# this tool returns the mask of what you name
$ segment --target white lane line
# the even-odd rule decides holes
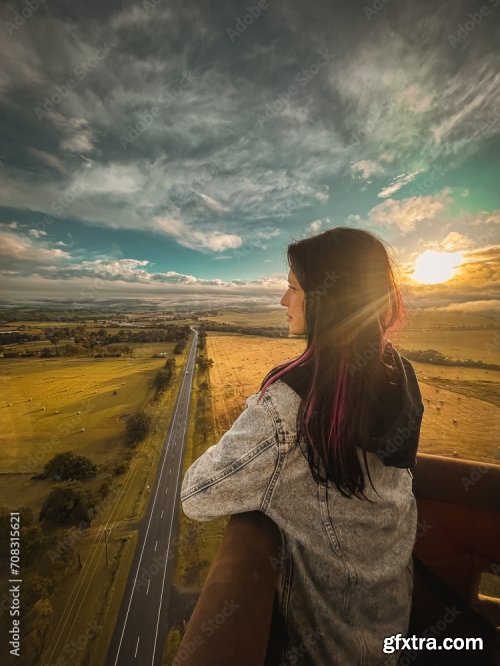
[[[161,517],[159,518],[163,518],[164,512],[163,508],[161,512]]]
[[[166,487],[165,494],[168,494],[168,489],[169,491],[168,487]]]
[[[147,595],[149,594],[149,590],[151,579],[149,579],[148,582],[146,594]]]
[[[172,468],[170,468],[169,472],[169,476],[172,470]]]
[[[156,541],[155,544],[154,550],[156,553],[158,542],[159,541]]]
[[[134,658],[138,657],[137,656],[138,649],[140,638],[140,636],[138,636],[135,650]]]
[[[162,602],[165,584],[165,580],[168,562],[169,562],[169,555],[173,524],[173,519],[175,511],[171,511],[171,520],[166,552],[165,557],[165,566],[163,574],[161,592],[159,603],[157,619],[151,664],[153,666],[156,651],[156,647],[158,636],[160,617],[162,606]],[[177,497],[177,494],[180,471],[182,456],[179,457],[174,495],[174,501]],[[184,427],[183,434],[183,442],[184,440],[186,431],[186,427]]]
[[[148,522],[138,563],[130,597],[120,639],[114,664],[116,666],[118,661],[122,643],[135,589],[144,551],[151,522],[154,508],[159,488],[161,477],[167,457],[167,452],[171,437],[172,430],[171,429],[166,445],[164,445],[164,449],[163,460],[161,466],[161,472],[156,486],[155,495],[153,499],[153,503],[149,517]],[[174,423],[176,418],[177,412],[182,400],[178,397],[171,423]]]

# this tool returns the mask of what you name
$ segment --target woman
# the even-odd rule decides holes
[[[339,227],[291,244],[288,248],[289,286],[280,303],[286,308],[291,333],[308,337],[305,351],[295,359],[272,369],[261,383],[260,392],[247,398],[245,410],[216,446],[212,446],[186,471],[180,496],[185,515],[197,520],[209,520],[228,514],[259,510],[278,525],[285,555],[277,591],[277,611],[273,619],[272,636],[283,626],[284,630],[278,663],[335,666],[396,664],[399,653],[385,654],[384,639],[395,634],[407,635],[413,582],[412,555],[417,523],[416,503],[412,491],[411,468],[415,463],[424,406],[412,364],[395,350],[387,336],[403,319],[403,306],[388,253],[381,239],[363,230]]]

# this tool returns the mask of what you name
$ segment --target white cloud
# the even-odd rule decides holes
[[[134,164],[111,163],[107,165],[98,165],[85,169],[74,183],[75,189],[82,195],[106,194],[127,196],[135,193],[143,188],[145,177],[138,166]]]
[[[221,213],[225,212],[229,212],[229,208],[223,205],[211,197],[205,194],[193,190],[202,200],[208,208],[217,212]]]
[[[423,169],[420,169],[414,172],[405,174],[405,173],[399,175],[394,178],[391,184],[382,190],[377,196],[383,198],[387,197],[391,195],[400,189],[405,185],[413,180],[417,175],[423,171]]]
[[[218,252],[230,249],[239,248],[243,242],[241,237],[235,234],[229,234],[216,230],[211,230],[203,231],[194,229],[188,224],[177,219],[161,217],[154,217],[153,229],[171,236],[180,244],[191,249],[200,250],[208,250]]]
[[[395,226],[404,234],[414,230],[417,223],[427,220],[432,220],[443,211],[447,204],[451,202],[450,189],[446,188],[436,195],[420,196],[415,196],[400,200],[389,199],[371,209],[368,215],[369,220],[376,225],[382,227],[386,227]]]
[[[318,232],[322,224],[322,220],[313,220],[308,226],[308,230],[314,233]]]
[[[442,247],[445,251],[452,252],[467,249],[473,247],[475,243],[469,236],[456,232],[450,232],[441,243]]]
[[[62,259],[70,259],[71,255],[60,249],[51,249],[33,244],[29,239],[12,233],[0,231],[0,253],[5,257],[21,261],[50,262]]]
[[[29,235],[35,238],[39,238],[47,235],[47,232],[46,231],[33,228],[28,231],[28,233]]]

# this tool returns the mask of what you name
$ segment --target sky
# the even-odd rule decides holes
[[[2,302],[57,301],[77,304],[112,299],[138,299],[166,307],[277,306],[287,283],[286,246],[290,242],[340,225],[373,231],[393,249],[408,289],[408,306],[444,310],[499,309],[500,137],[500,1],[368,0],[299,2],[295,0],[199,0],[87,1],[23,0],[1,4],[0,75],[0,265]],[[411,278],[419,255],[428,251],[460,253],[453,278],[431,285]]]

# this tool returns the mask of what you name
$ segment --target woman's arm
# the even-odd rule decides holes
[[[209,447],[205,453],[193,463],[184,476],[180,497],[183,510],[186,516],[199,521],[208,521],[226,515],[264,509],[269,500],[268,490],[275,471],[278,459],[278,445],[274,420],[263,399],[259,404],[256,403],[258,394],[254,394],[246,399],[246,408],[217,444]]]

